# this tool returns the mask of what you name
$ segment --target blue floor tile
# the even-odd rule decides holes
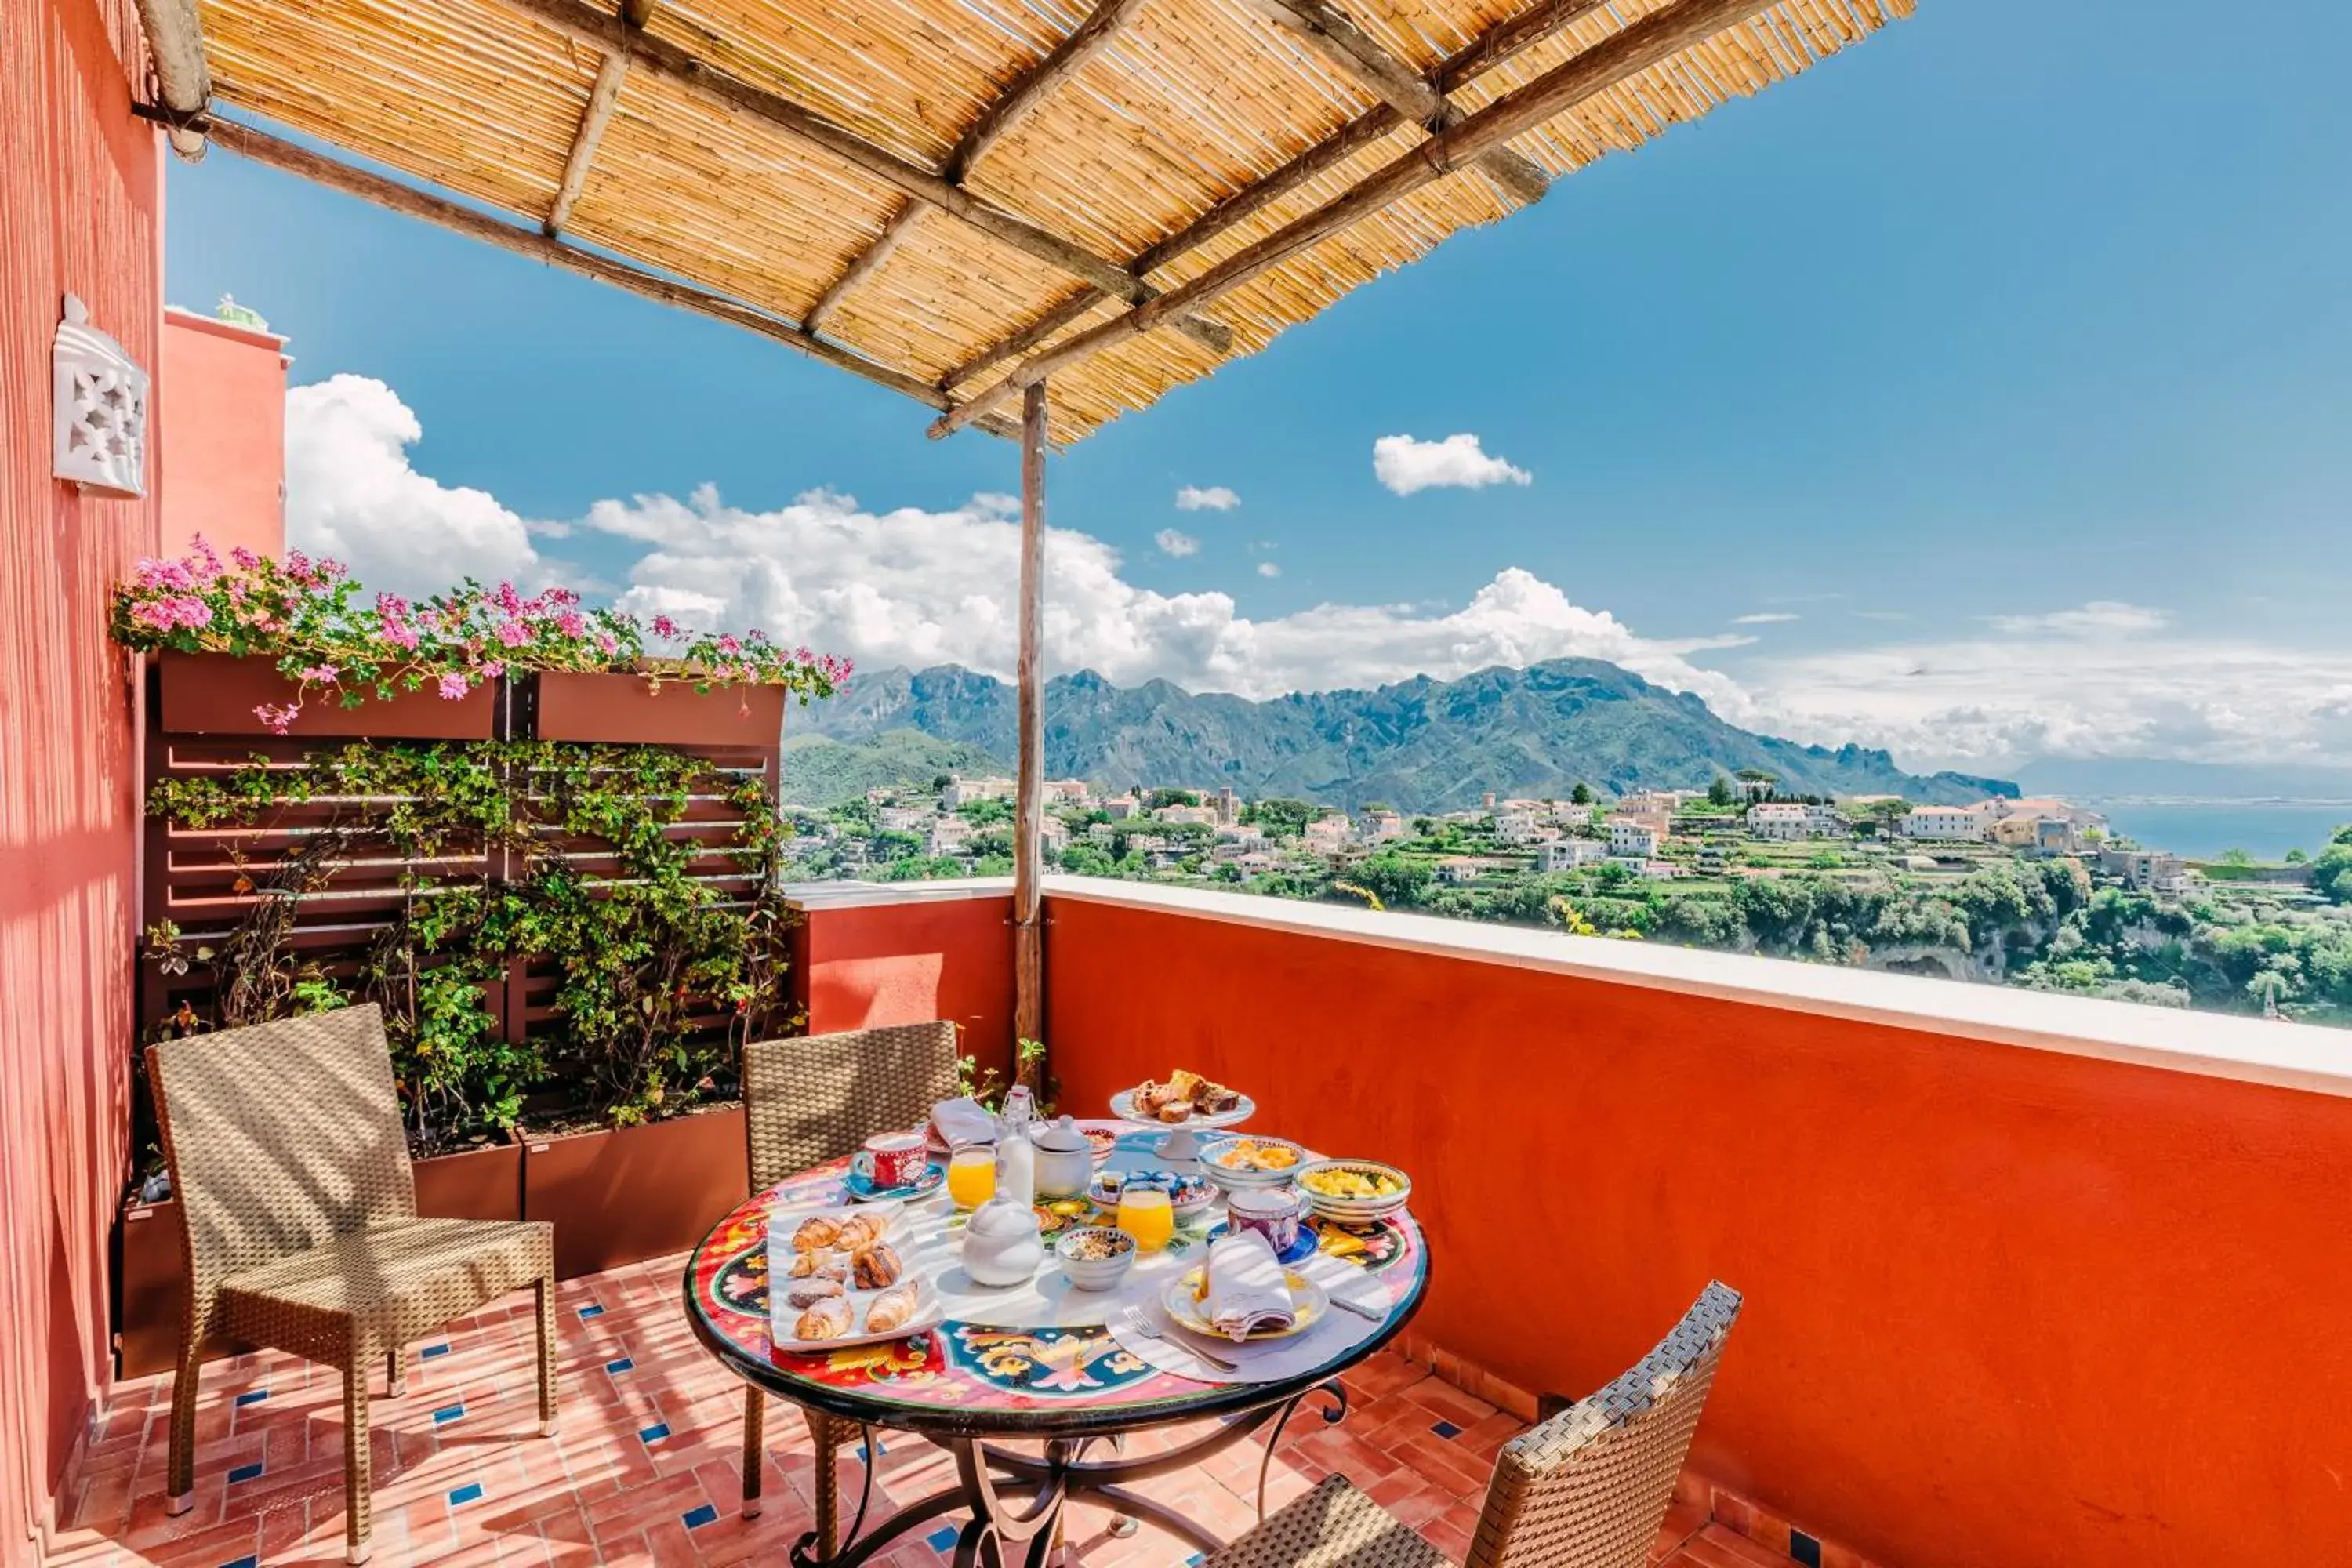
[[[1463,1428],[1451,1421],[1441,1419],[1432,1424],[1431,1429],[1435,1435],[1443,1438],[1451,1440],[1459,1436]]]
[[[268,1398],[268,1391],[265,1389],[258,1389],[237,1394],[233,1400],[236,1406],[247,1406],[264,1402]]]
[[[709,1503],[705,1503],[681,1515],[681,1521],[685,1527],[691,1531],[714,1522],[719,1517],[719,1511],[716,1507]]]
[[[257,1555],[247,1555],[220,1565],[220,1568],[258,1568],[258,1559]]]
[[[446,1494],[448,1505],[453,1508],[465,1505],[480,1500],[485,1493],[481,1484],[477,1482],[465,1485],[452,1489]]]
[[[446,1342],[425,1346],[420,1353],[421,1359],[431,1360],[449,1354],[451,1348]]]
[[[604,1369],[609,1373],[616,1374],[628,1372],[633,1369],[634,1363],[632,1358],[625,1356],[607,1362]]]
[[[868,1462],[866,1445],[861,1444],[855,1447],[853,1450],[854,1457],[862,1463]],[[873,1446],[875,1455],[879,1456],[887,1455],[887,1445],[877,1440]]]
[[[260,1478],[264,1472],[264,1465],[259,1461],[232,1468],[227,1474],[227,1479],[230,1484],[236,1484]]]
[[[578,1309],[577,1315],[583,1321],[594,1319],[603,1315],[605,1310],[602,1304],[591,1304]]]
[[[927,1544],[939,1552],[945,1553],[954,1549],[960,1536],[960,1531],[956,1526],[947,1525],[934,1531],[924,1538]]]
[[[659,1441],[670,1436],[670,1429],[666,1423],[656,1423],[640,1430],[639,1435],[641,1440],[648,1444]]]
[[[436,1426],[455,1421],[462,1417],[466,1412],[462,1402],[438,1408],[433,1412],[432,1419]]]

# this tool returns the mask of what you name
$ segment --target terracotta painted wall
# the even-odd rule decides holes
[[[30,1538],[107,1369],[106,1240],[121,1179],[131,1018],[136,826],[134,688],[104,631],[108,588],[158,541],[158,506],[148,500],[88,499],[49,478],[51,339],[68,289],[153,374],[158,357],[161,178],[159,140],[130,113],[129,82],[144,70],[130,0],[10,0],[0,13],[0,1562],[28,1561]]]
[[[1009,1074],[1012,1057],[1011,900],[1007,896],[811,910],[794,942],[795,996],[807,1010],[809,1033],[819,1033],[946,1018],[961,1026],[961,1050]]]
[[[163,316],[158,400],[163,485],[162,544],[163,553],[183,554],[199,531],[224,556],[237,544],[273,556],[284,548],[285,405],[287,360],[280,337],[185,311],[171,310]]]
[[[2352,1100],[1050,896],[1047,1026],[1068,1106],[1098,1108],[1114,1089],[1184,1064],[1254,1092],[1263,1130],[1404,1164],[1437,1250],[1422,1332],[1524,1388],[1589,1393],[1644,1351],[1712,1276],[1748,1296],[1694,1455],[1699,1469],[1826,1539],[1904,1568],[2064,1563],[2074,1568],[2352,1560]]]

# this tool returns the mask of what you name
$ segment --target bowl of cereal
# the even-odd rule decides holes
[[[1137,1252],[1134,1237],[1113,1226],[1097,1225],[1069,1228],[1055,1239],[1055,1250],[1072,1286],[1079,1290],[1104,1291],[1116,1288],[1132,1265]]]

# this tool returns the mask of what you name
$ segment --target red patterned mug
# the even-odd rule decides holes
[[[916,1132],[887,1132],[869,1137],[852,1163],[855,1170],[878,1189],[887,1189],[913,1184],[922,1176],[929,1156],[924,1137]]]

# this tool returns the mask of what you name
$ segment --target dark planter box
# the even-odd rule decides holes
[[[640,1126],[525,1140],[523,1174],[523,1217],[554,1222],[558,1274],[571,1279],[688,1249],[750,1194],[744,1112],[738,1107]]]
[[[666,680],[656,693],[644,675],[546,671],[538,674],[536,733],[541,740],[636,744],[773,748],[781,742],[786,693],[782,688],[768,686],[729,687],[700,693],[689,680]]]
[[[176,1364],[186,1285],[176,1204],[167,1200],[160,1204],[127,1205],[121,1217],[121,1308],[117,1340],[118,1376],[128,1379],[169,1370]],[[493,1220],[521,1219],[523,1150],[511,1143],[418,1161],[415,1167],[419,1212],[424,1216]],[[224,1341],[206,1346],[207,1361],[233,1352],[236,1347]]]
[[[254,710],[258,705],[280,706],[294,700],[297,685],[278,672],[272,658],[166,651],[160,655],[162,731],[174,734],[270,735]],[[331,698],[314,691],[288,732],[292,737],[364,737],[435,740],[486,740],[491,738],[500,693],[498,682],[476,686],[463,700],[444,700],[430,689],[399,693],[387,701],[370,697],[356,709],[343,709]]]

